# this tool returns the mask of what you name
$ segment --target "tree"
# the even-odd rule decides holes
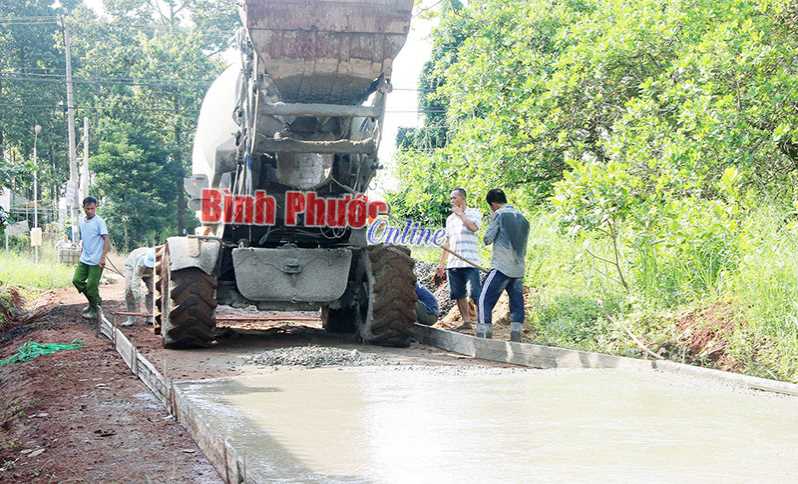
[[[425,122],[421,128],[403,128],[399,130],[396,142],[399,149],[397,155],[398,177],[405,182],[397,193],[387,193],[387,199],[396,218],[408,218],[428,224],[443,224],[450,211],[449,194],[452,188],[452,170],[447,169],[449,162],[444,156],[432,154],[448,144],[450,130],[447,118],[448,100],[437,93],[446,81],[444,74],[445,68],[456,61],[458,50],[473,26],[460,13],[464,8],[461,2],[452,0],[444,3],[441,15],[441,24],[435,31],[432,57],[424,67],[419,82],[419,107],[424,113]]]
[[[23,160],[27,161],[32,159],[33,127],[38,124],[44,127],[38,141],[40,183],[46,196],[53,200],[58,196],[57,187],[63,181],[67,168],[67,156],[64,148],[65,116],[59,105],[65,104],[65,90],[62,75],[64,71],[64,58],[61,28],[55,16],[58,12],[51,8],[52,2],[48,0],[7,0],[0,3],[0,70],[0,184],[9,185],[12,172],[16,182],[23,186],[30,185],[32,171],[18,169]],[[65,0],[62,5],[72,9],[80,0]],[[8,165],[8,159],[17,159],[16,168]]]
[[[108,79],[81,92],[88,110],[104,122],[118,121],[148,133],[148,139],[157,140],[158,152],[149,152],[154,143],[137,143],[149,160],[154,153],[164,166],[159,183],[169,185],[166,203],[168,210],[157,212],[162,219],[152,225],[172,228],[171,233],[181,233],[192,229],[193,217],[188,213],[183,187],[183,179],[190,169],[190,157],[196,120],[204,93],[212,80],[221,72],[222,66],[214,54],[227,45],[237,28],[237,9],[232,1],[214,2],[197,0],[154,2],[143,0],[108,0],[104,3],[107,15],[100,19],[89,9],[78,9],[73,15],[73,25],[77,33],[76,52],[80,59],[79,73],[80,77]],[[110,198],[117,198],[114,208],[120,210],[136,210],[123,202],[132,199],[107,186],[104,194]],[[109,179],[115,175],[104,171],[115,165],[97,165],[92,168]],[[135,241],[139,234],[129,236]],[[147,198],[147,188],[141,197]]]
[[[146,242],[150,245],[161,237],[162,232],[174,232],[173,218],[168,216],[176,211],[172,184],[168,182],[175,177],[169,170],[174,167],[164,163],[168,155],[157,136],[141,127],[119,122],[103,124],[99,131],[100,142],[97,154],[93,158],[93,167],[97,171],[96,190],[103,203],[101,210],[108,223],[110,234],[116,247],[128,250],[135,244]]]

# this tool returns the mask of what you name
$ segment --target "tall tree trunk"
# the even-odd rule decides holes
[[[54,157],[52,146],[48,150],[48,156],[50,164],[52,171],[52,177],[50,181],[50,186],[51,200],[53,204],[54,212],[57,218],[58,210],[59,195],[58,184],[58,174]]]
[[[124,240],[124,245],[123,245],[125,253],[128,253],[130,250],[129,238],[128,225],[128,219],[126,216],[123,220]]]
[[[185,222],[186,210],[187,206],[184,192],[183,181],[186,172],[180,163],[178,174],[177,187],[176,185],[177,193],[177,230],[179,235],[183,235],[186,226]]]
[[[1,163],[5,161],[5,147],[4,142],[5,144],[4,133],[2,127],[0,127],[0,163]],[[0,96],[4,95],[3,94],[3,86],[1,80],[0,82]]]
[[[176,219],[177,223],[177,231],[179,236],[182,236],[186,226],[185,222],[186,212],[186,202],[183,184],[183,180],[185,176],[185,169],[182,157],[182,134],[180,124],[180,104],[177,95],[173,99],[175,117],[174,124],[174,140],[175,144],[174,155],[174,161],[176,164],[178,177],[176,181],[177,197],[177,215]]]

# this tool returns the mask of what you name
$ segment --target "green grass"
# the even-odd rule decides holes
[[[34,263],[32,255],[0,251],[0,284],[15,286],[30,290],[47,290],[61,288],[70,286],[74,271],[73,267],[60,264],[56,262],[54,254],[46,251],[42,254],[41,260],[38,264]]]
[[[628,335],[629,330],[655,351],[681,361],[688,348],[678,324],[685,314],[703,315],[701,310],[722,302],[731,310],[722,316],[731,324],[724,337],[728,343],[727,352],[739,372],[798,383],[798,222],[785,217],[787,207],[762,205],[740,216],[739,225],[729,229],[722,244],[703,236],[699,225],[691,243],[674,248],[664,246],[655,253],[635,253],[633,245],[627,243],[623,266],[630,288],[628,293],[619,282],[614,267],[589,253],[608,258],[612,252],[606,242],[588,235],[575,238],[562,234],[554,217],[548,213],[530,214],[531,229],[525,284],[530,288],[527,319],[538,342],[565,347],[639,357],[643,354]],[[718,323],[712,319],[695,323],[711,325]],[[714,363],[687,359],[694,364]]]
[[[798,256],[798,225],[794,222],[783,223],[783,213],[771,207],[765,207],[754,212],[746,220],[741,233],[739,244],[744,250],[739,267],[729,285],[728,291],[733,295],[740,309],[741,321],[731,347],[734,356],[756,375],[798,381]]]
[[[417,260],[433,264],[438,264],[440,257],[442,249],[437,248],[433,247],[423,246],[412,246],[412,256]]]

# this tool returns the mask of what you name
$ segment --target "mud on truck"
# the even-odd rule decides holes
[[[414,0],[244,0],[241,7],[243,26],[237,37],[242,61],[229,67],[209,88],[200,112],[194,146],[192,175],[185,182],[192,210],[199,210],[213,188],[235,197],[267,193],[276,205],[274,224],[244,224],[236,212],[229,221],[205,221],[195,235],[170,238],[158,251],[157,273],[158,309],[156,320],[165,348],[205,347],[215,339],[217,305],[287,311],[320,310],[325,330],[338,333],[356,333],[367,343],[391,346],[407,346],[415,318],[414,264],[407,249],[399,246],[367,246],[366,228],[310,226],[303,219],[286,221],[284,208],[290,193],[310,193],[322,199],[342,199],[364,193],[380,167],[377,155],[394,59],[406,42]]]

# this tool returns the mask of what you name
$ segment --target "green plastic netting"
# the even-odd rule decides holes
[[[57,352],[69,350],[77,350],[83,347],[83,341],[76,339],[69,344],[63,343],[40,343],[33,341],[29,341],[25,343],[19,348],[15,354],[5,359],[0,359],[0,367],[17,363],[22,363],[30,361],[41,356],[46,356]]]

